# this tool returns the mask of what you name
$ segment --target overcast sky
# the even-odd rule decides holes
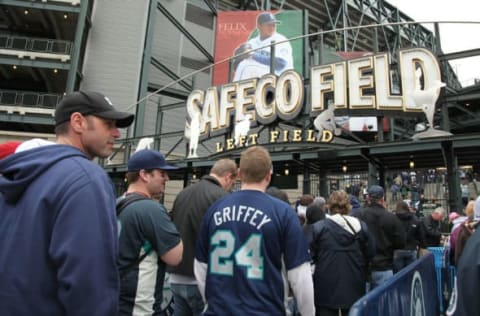
[[[388,0],[386,1],[397,7],[404,13],[416,21],[456,21],[477,22],[477,24],[440,24],[440,34],[443,51],[446,53],[471,49],[480,48],[480,1],[475,0]],[[472,84],[474,78],[480,78],[480,56],[471,58],[451,61],[451,65],[456,72],[463,86]],[[433,31],[433,24],[425,24],[423,25]]]

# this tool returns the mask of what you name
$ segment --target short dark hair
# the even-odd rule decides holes
[[[69,130],[70,122],[68,121],[61,123],[55,126],[55,130],[54,130],[56,135],[65,135],[67,134]]]
[[[138,171],[130,171],[126,173],[125,178],[127,184],[131,184],[134,183],[139,180],[141,170],[136,170]],[[147,173],[152,173],[154,169],[150,169],[148,170],[143,170]]]
[[[410,211],[409,205],[404,201],[400,201],[396,204],[395,213],[399,214],[404,213],[409,213]]]
[[[300,205],[304,206],[308,206],[312,203],[314,202],[314,197],[312,195],[308,194],[305,194],[301,196],[299,200]]]
[[[317,204],[314,203],[307,207],[306,214],[306,221],[308,225],[313,224],[318,221],[325,219],[325,213],[323,209]]]

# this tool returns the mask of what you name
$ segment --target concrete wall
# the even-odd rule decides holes
[[[137,99],[141,72],[142,59],[144,48],[149,4],[150,0],[102,0],[95,2],[92,14],[92,23],[86,48],[83,70],[84,77],[80,85],[81,89],[98,91],[104,93],[120,109],[135,113],[135,104]]]

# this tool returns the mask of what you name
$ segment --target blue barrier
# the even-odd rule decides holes
[[[434,254],[434,259],[435,267],[438,268],[442,268],[446,266],[446,262],[447,260],[445,256],[446,256],[445,249],[444,247],[428,247],[428,250]]]
[[[454,279],[456,274],[456,270],[455,267],[450,265],[449,261],[449,254],[448,250],[444,247],[428,247],[428,250],[433,253],[434,257],[435,267],[437,282],[437,293],[439,301],[440,312],[443,313],[448,305],[448,298],[453,288]]]
[[[445,251],[444,247],[428,247],[428,249],[434,256],[434,260],[435,268],[437,283],[437,294],[439,302],[439,307],[441,314],[444,310],[443,297],[442,290],[443,286],[442,269],[446,266],[445,261]]]
[[[437,291],[437,281],[433,254],[429,253],[416,261],[396,274],[389,280],[368,293],[357,301],[350,309],[349,316],[381,316],[385,315],[406,316],[414,315],[431,316],[438,316],[440,312],[439,309]]]

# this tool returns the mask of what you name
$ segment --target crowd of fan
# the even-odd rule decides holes
[[[450,249],[451,262],[459,267],[453,304],[449,316],[479,315],[480,305],[474,296],[479,292],[480,232],[475,230],[480,216],[480,198],[468,203],[463,214],[449,213],[451,233],[441,230],[447,212],[440,206],[420,220],[408,203],[399,200],[392,210],[387,206],[384,188],[373,184],[367,189],[364,205],[344,190],[334,190],[327,199],[303,194],[293,210],[284,191],[269,186],[272,175],[272,162],[268,149],[255,145],[242,152],[239,165],[231,159],[218,159],[207,175],[178,194],[170,214],[156,198],[164,193],[169,171],[178,168],[168,164],[160,152],[148,149],[137,151],[128,161],[126,177],[128,189],[115,206],[115,193],[105,171],[91,161],[94,157],[106,158],[112,153],[115,140],[121,136],[118,128],[130,126],[134,115],[115,110],[108,98],[98,93],[77,92],[64,98],[55,111],[57,143],[33,139],[23,143],[8,143],[0,147],[0,315],[169,315],[162,304],[164,276],[167,270],[171,275],[170,283],[175,303],[174,315],[262,315],[285,314],[283,289],[290,290],[294,297],[288,305],[287,313],[312,316],[347,315],[353,303],[370,290],[384,283],[427,251],[428,247],[444,246]],[[237,179],[241,178],[241,190],[230,193]],[[289,288],[282,280],[286,271]]]

